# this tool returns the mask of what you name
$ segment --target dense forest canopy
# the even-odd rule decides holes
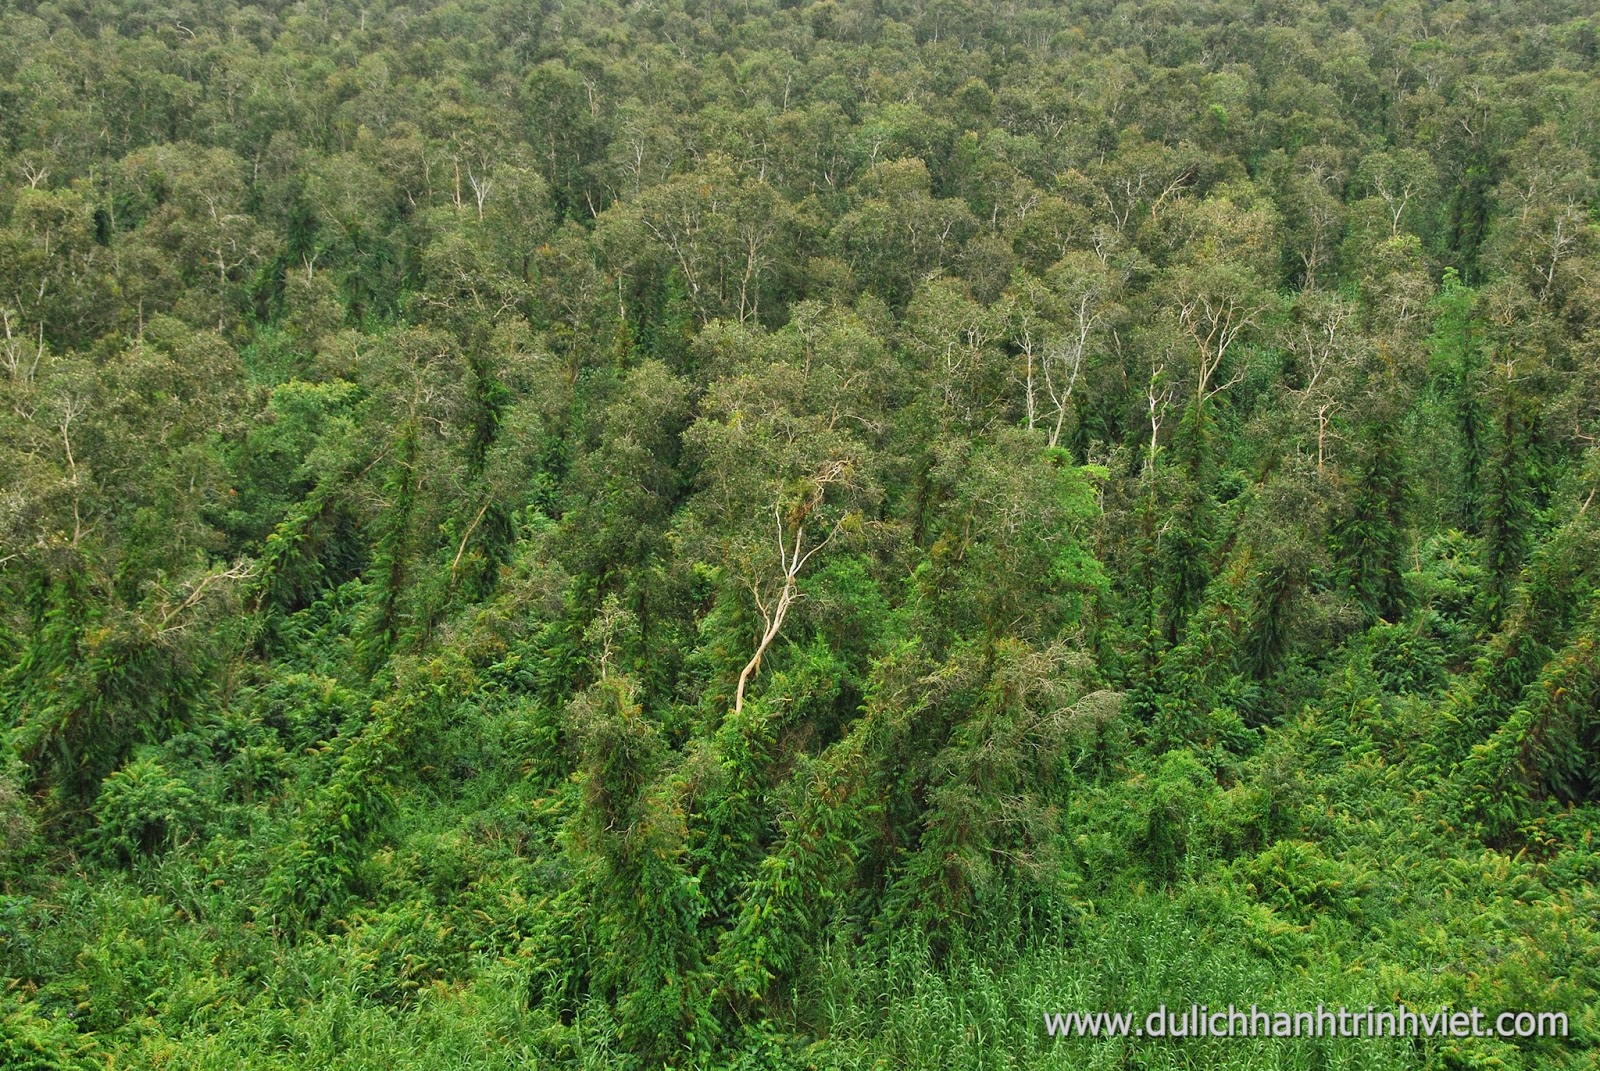
[[[1591,1068],[1600,1050],[1600,293],[1600,21],[1589,2],[931,0],[194,2],[0,1],[0,957],[0,1064],[22,1068],[1022,1067]],[[1285,1010],[1396,1003],[1566,1012],[1568,1039],[1056,1041],[1041,1013],[1255,1003]]]

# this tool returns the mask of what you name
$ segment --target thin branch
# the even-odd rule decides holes
[[[468,541],[486,512],[491,503],[486,501],[468,528],[463,536],[452,564],[451,573],[451,584],[455,584],[458,567],[462,559]]]
[[[243,581],[253,578],[256,574],[251,566],[241,563],[223,571],[210,573],[199,581],[184,600],[163,615],[157,630],[157,637],[165,636],[185,629],[190,622],[185,622],[175,625],[170,624],[175,617],[197,606],[210,586],[220,580]]]

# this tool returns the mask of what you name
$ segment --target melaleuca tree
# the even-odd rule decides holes
[[[944,453],[932,478],[947,491],[926,562],[914,575],[920,629],[935,652],[965,640],[991,643],[1009,635],[1044,643],[1064,630],[1087,627],[1094,612],[1094,599],[1104,580],[1099,563],[1083,543],[1096,509],[1092,482],[1097,474],[1071,465],[1064,452],[1042,450],[1041,435],[1008,429],[996,435],[993,443]]]
[[[712,155],[694,171],[655,185],[628,203],[615,205],[600,223],[616,236],[603,240],[649,250],[657,263],[652,274],[661,279],[670,271],[683,281],[687,301],[701,325],[720,316],[739,322],[759,322],[764,298],[771,309],[791,250],[797,243],[797,222],[786,200],[766,182],[738,176],[726,156]]]
[[[1146,328],[1144,342],[1150,354],[1150,383],[1145,393],[1152,456],[1159,448],[1159,430],[1167,407],[1177,403],[1179,416],[1173,436],[1172,462],[1182,471],[1177,508],[1164,540],[1169,590],[1165,623],[1168,641],[1175,641],[1186,617],[1199,604],[1213,564],[1217,418],[1215,411],[1229,392],[1243,382],[1252,355],[1249,344],[1265,330],[1279,303],[1267,284],[1277,222],[1274,210],[1248,185],[1199,200],[1179,197],[1152,226],[1152,236],[1173,250],[1157,295],[1156,321]]]
[[[603,580],[627,571],[630,575],[666,553],[661,539],[681,488],[678,472],[679,439],[689,422],[688,388],[658,361],[646,361],[631,369],[598,419],[566,485],[569,500],[562,513],[570,536],[569,565]]]
[[[828,360],[810,364],[806,350],[790,354],[776,347],[771,363],[739,372],[714,382],[702,404],[702,413],[684,437],[698,468],[699,489],[683,514],[676,534],[684,551],[717,567],[748,623],[750,653],[733,683],[731,707],[741,709],[749,688],[801,593],[801,578],[812,561],[861,525],[859,509],[873,497],[873,482],[864,445],[854,429],[862,400],[846,390],[846,373]]]
[[[481,193],[481,219],[488,231],[488,246],[500,268],[524,284],[532,284],[539,270],[539,253],[553,231],[552,204],[548,183],[538,174],[538,161],[519,147],[511,147],[498,152],[474,187],[475,201]]]
[[[1214,164],[1187,142],[1174,146],[1150,139],[1145,131],[1135,126],[1112,136],[1116,139],[1115,151],[1102,153],[1084,172],[1069,172],[1066,186],[1071,194],[1096,212],[1097,222],[1103,221],[1119,236],[1132,241],[1143,227],[1158,223],[1172,204],[1200,186],[1215,181]]]
[[[1445,391],[1457,433],[1457,456],[1453,459],[1457,486],[1454,516],[1461,531],[1478,535],[1482,521],[1481,481],[1487,473],[1484,454],[1486,430],[1482,410],[1484,369],[1479,351],[1482,343],[1473,310],[1476,292],[1462,285],[1454,269],[1447,269],[1437,302],[1437,313],[1429,343],[1436,375],[1448,384]]]
[[[570,848],[584,873],[589,894],[590,930],[610,954],[589,963],[590,991],[611,1002],[619,1019],[622,1045],[644,1066],[670,1066],[711,1046],[717,1028],[709,1013],[710,982],[698,929],[707,906],[683,864],[686,830],[677,797],[681,787],[667,769],[668,756],[659,732],[633,699],[633,684],[624,676],[604,676],[569,705],[567,727],[582,782],[582,803],[570,833]]]
[[[336,274],[353,322],[365,323],[369,317],[392,312],[397,295],[397,260],[392,231],[401,194],[382,166],[381,149],[370,135],[361,140],[362,152],[349,151],[332,156],[314,156],[306,168],[305,199],[317,222],[316,255],[303,258],[307,267],[325,266]]]
[[[712,736],[689,760],[694,789],[690,819],[688,860],[711,919],[723,923],[735,914],[774,831],[773,790],[789,760],[778,748],[778,713],[762,698],[723,718]]]
[[[559,228],[534,250],[536,272],[530,284],[543,318],[542,326],[550,350],[566,358],[565,369],[570,386],[584,365],[602,363],[604,356],[618,349],[618,340],[637,330],[638,312],[624,301],[628,257],[636,253],[622,238],[616,244],[618,262],[611,263],[606,273],[597,262],[606,247],[604,229],[594,235],[571,223]]]
[[[1404,232],[1355,249],[1348,254],[1352,262],[1348,272],[1357,284],[1364,325],[1369,335],[1395,359],[1410,359],[1427,323],[1427,315],[1434,293],[1427,258],[1420,241],[1413,235]]]
[[[1573,784],[1575,753],[1542,750],[1536,763],[1531,748],[1541,747],[1539,726],[1552,709],[1563,711],[1553,725],[1557,734],[1573,733],[1572,710],[1562,705],[1562,689],[1583,688],[1584,654],[1562,667],[1559,655],[1567,647],[1583,647],[1591,630],[1590,620],[1597,537],[1593,519],[1581,501],[1567,500],[1560,505],[1570,519],[1547,537],[1530,558],[1523,581],[1498,631],[1488,640],[1464,685],[1451,692],[1447,702],[1449,732],[1428,744],[1429,760],[1443,773],[1452,773],[1463,799],[1509,787],[1506,808],[1488,813],[1500,805],[1482,801],[1471,804],[1475,816],[1505,834],[1530,814],[1527,801],[1549,795],[1549,786],[1543,780],[1545,770],[1566,770],[1560,776]],[[1540,688],[1540,676],[1578,673],[1575,684],[1559,683]],[[1472,760],[1471,777],[1459,776],[1471,756],[1489,745],[1491,739],[1499,740],[1488,753]],[[1517,780],[1507,786],[1496,779],[1510,768]],[[1472,624],[1481,626],[1481,619],[1474,614]],[[1465,606],[1457,615],[1470,616]]]
[[[294,1048],[302,1063],[469,1064],[491,1046],[537,1062],[769,1066],[984,1061],[995,1025],[971,1014],[1025,970],[1074,985],[1071,959],[1223,968],[1267,958],[1318,978],[1360,955],[1410,1000],[1574,1009],[1574,1045],[1474,1039],[1440,1058],[1517,1067],[1581,1063],[1591,952],[1596,467],[1596,30],[1579,5],[1399,4],[1354,19],[1336,5],[1144,5],[811,3],[150,5],[26,0],[0,9],[0,708],[26,769],[1,768],[0,898],[8,992],[0,1064],[192,1065],[208,1050]],[[539,1003],[524,1017],[496,998],[527,963]],[[1496,954],[1470,976],[1428,967],[1473,959],[1491,922]]]
[[[555,360],[525,320],[510,317],[493,326],[477,322],[469,332],[464,354],[468,380],[457,418],[461,430],[449,436],[459,444],[459,478],[440,533],[445,537],[441,550],[449,554],[449,570],[428,614],[442,615],[453,598],[484,598],[496,583],[498,570],[512,554],[517,515],[532,505],[554,511],[553,483],[549,471],[565,463],[562,435],[568,414],[560,411],[571,393]],[[513,458],[532,465],[519,472]]]
[[[1288,653],[1291,609],[1298,589],[1306,580],[1301,564],[1292,560],[1271,563],[1258,577],[1249,632],[1245,645],[1246,671],[1257,680],[1267,680],[1280,670]]]
[[[453,333],[461,345],[468,345],[474,330],[482,331],[485,325],[514,312],[526,315],[531,305],[527,284],[513,267],[501,263],[491,245],[489,225],[468,206],[441,206],[428,214],[424,223],[429,235],[419,260],[424,280],[411,304],[432,323]]]
[[[1078,252],[1061,258],[1043,280],[1021,272],[1016,276],[1002,306],[1006,316],[1007,340],[1016,355],[1012,375],[1022,389],[1027,427],[1045,429],[1049,446],[1063,445],[1063,431],[1072,436],[1068,421],[1075,408],[1075,395],[1087,369],[1099,363],[1111,337],[1121,325],[1127,311],[1117,302],[1126,274],[1113,270],[1096,256]]]
[[[694,792],[691,819],[691,855],[701,890],[719,921],[743,913],[748,884],[762,880],[757,866],[774,843],[808,761],[854,733],[870,671],[865,655],[876,652],[874,637],[860,637],[872,646],[865,652],[839,637],[834,629],[881,628],[888,608],[858,558],[837,560],[811,578],[806,599],[796,610],[796,630],[811,637],[803,646],[793,645],[783,667],[768,678],[759,697],[723,719],[690,759]],[[811,860],[795,861],[788,865],[811,865]]]
[[[828,244],[850,265],[864,288],[897,309],[905,308],[918,283],[954,265],[966,242],[977,230],[977,222],[963,200],[935,196],[928,165],[920,158],[885,159],[868,170],[857,187],[859,204],[836,221]]]
[[[1270,262],[1278,223],[1275,212],[1252,187],[1242,186],[1202,200],[1179,199],[1162,219],[1161,238],[1174,247],[1175,255],[1158,292],[1162,314],[1172,335],[1180,341],[1170,349],[1176,365],[1171,369],[1187,389],[1187,409],[1193,411],[1192,435],[1200,445],[1209,433],[1209,411],[1216,400],[1243,380],[1249,345],[1276,312],[1277,298],[1270,288]]]
[[[296,379],[275,388],[265,400],[263,417],[226,447],[226,458],[238,482],[221,525],[231,541],[240,545],[258,544],[322,483],[329,468],[350,462],[353,414],[359,398],[359,388],[344,379],[321,384]],[[340,471],[338,483],[349,474]]]
[[[1357,329],[1357,307],[1342,296],[1324,291],[1303,291],[1294,301],[1289,319],[1281,328],[1286,359],[1282,371],[1282,389],[1292,404],[1296,419],[1295,438],[1314,444],[1317,472],[1324,473],[1334,464],[1351,402],[1347,396],[1361,368],[1367,364],[1366,343]]]
[[[872,855],[904,844],[905,860],[889,865],[883,910],[891,918],[929,934],[941,954],[1034,917],[1043,924],[1053,914],[1050,897],[1059,874],[1060,817],[1067,787],[1058,759],[1071,721],[1070,708],[1086,691],[1093,674],[1084,656],[1063,644],[1039,648],[1009,638],[989,649],[965,646],[940,665],[925,665],[925,674],[879,696],[894,705],[877,714],[869,741],[870,780],[886,793],[879,834],[888,842],[870,845]]]
[[[1343,237],[1347,211],[1343,196],[1349,180],[1347,154],[1337,146],[1326,143],[1299,147],[1292,160],[1279,149],[1257,167],[1257,174],[1263,176],[1283,217],[1282,275],[1306,291],[1314,290],[1334,265]]]
[[[472,328],[484,331],[510,314],[535,319],[542,312],[535,299],[540,250],[550,232],[546,186],[524,154],[495,145],[461,145],[458,132],[453,132],[449,160],[440,162],[454,177],[451,195],[441,198],[419,218],[419,279],[408,305],[425,311],[434,324],[454,331],[465,346]],[[493,141],[492,136],[469,135],[467,141]],[[408,196],[426,199],[426,190]]]
[[[619,651],[617,664],[636,674],[646,697],[671,695],[684,648],[691,646],[693,625],[682,603],[686,578],[668,568],[672,551],[666,539],[672,511],[685,486],[678,467],[681,434],[691,418],[686,386],[657,361],[646,361],[631,370],[615,391],[588,435],[574,445],[581,451],[563,488],[561,556],[569,569],[586,578],[596,596],[619,599],[637,624],[633,639]]]
[[[1091,209],[1084,204],[1072,202],[1057,193],[1041,193],[1021,179],[1013,184],[1014,210],[1004,219],[1005,232],[1023,269],[1040,276],[1074,248],[1080,246],[1095,229],[1091,224]],[[1110,236],[1103,230],[1098,237],[1105,239]]]
[[[972,299],[958,280],[942,278],[917,286],[906,314],[900,345],[912,389],[916,391],[912,412],[899,417],[897,432],[918,441],[903,448],[927,460],[944,440],[961,440],[998,425],[1013,405],[1019,413],[1021,398],[1007,397],[1008,363],[1002,345],[1008,327],[1000,314]]]
[[[272,260],[280,240],[248,210],[249,188],[245,176],[245,162],[228,149],[163,144],[128,155],[121,163],[127,224],[137,224],[137,230],[125,240],[135,257],[138,246],[147,245],[157,252],[157,258],[177,267],[177,288],[171,310],[150,308],[143,315],[167,310],[193,324],[223,330],[239,316],[248,296],[248,289],[261,265]]]
[[[1151,716],[1155,706],[1156,666],[1169,643],[1167,626],[1167,577],[1161,560],[1168,535],[1164,504],[1177,491],[1176,478],[1170,474],[1158,435],[1171,393],[1157,388],[1160,381],[1153,376],[1150,385],[1150,432],[1135,448],[1122,448],[1112,454],[1101,496],[1102,513],[1097,532],[1099,557],[1105,562],[1109,581],[1105,604],[1112,613],[1105,632],[1120,656],[1107,662],[1107,672],[1129,691],[1128,710],[1143,720]]]
[[[1393,151],[1377,151],[1364,154],[1357,163],[1351,190],[1350,223],[1344,245],[1347,273],[1355,265],[1362,251],[1381,241],[1407,234],[1419,237],[1424,248],[1436,249],[1439,236],[1441,206],[1438,195],[1438,175],[1434,164],[1420,148],[1401,148]]]
[[[482,365],[472,376],[494,403],[492,418],[485,423],[482,465],[475,474],[485,501],[509,511],[534,507],[553,517],[561,512],[558,485],[569,469],[576,446],[571,435],[575,413],[581,412],[578,388],[568,354],[558,351],[547,334],[534,331],[526,321],[514,319],[500,323],[471,360]],[[476,429],[485,413],[477,408]]]
[[[1314,605],[1313,583],[1328,567],[1328,555],[1322,547],[1330,508],[1324,476],[1315,471],[1310,458],[1303,458],[1227,505],[1222,544],[1229,552],[1173,646],[1165,650],[1137,699],[1151,718],[1157,739],[1167,744],[1188,743],[1200,748],[1241,746],[1248,738],[1231,724],[1231,717],[1259,726],[1292,707],[1294,696],[1284,694],[1282,673],[1313,640],[1313,622],[1327,611]]]
[[[6,432],[12,455],[2,557],[20,593],[19,656],[6,673],[19,749],[41,782],[73,795],[89,795],[135,744],[164,738],[186,722],[206,689],[220,639],[208,626],[227,615],[240,582],[254,573],[248,561],[222,562],[225,544],[215,522],[233,495],[221,443],[245,398],[236,354],[212,332],[195,332],[171,318],[155,318],[146,338],[112,351],[101,364],[39,352],[40,362],[25,382],[14,377],[7,385],[13,404]]]
[[[1249,621],[1243,648],[1245,671],[1255,680],[1267,684],[1304,654],[1314,654],[1318,633],[1335,611],[1332,606],[1344,600],[1319,590],[1330,566],[1325,539],[1332,508],[1323,473],[1312,469],[1308,457],[1286,466],[1253,492],[1249,501],[1238,513],[1240,529],[1254,559]]]
[[[713,610],[700,620],[700,646],[689,662],[692,673],[710,673],[700,700],[712,729],[692,752],[684,773],[693,786],[690,855],[708,904],[719,918],[789,942],[782,918],[753,920],[738,907],[748,882],[761,889],[763,856],[779,831],[775,808],[799,750],[836,735],[850,714],[835,698],[851,671],[827,636],[836,623],[825,613],[805,613],[811,597],[837,600],[847,576],[829,565],[869,536],[861,511],[872,508],[875,490],[865,437],[881,433],[882,368],[869,359],[883,350],[855,317],[814,306],[800,306],[789,326],[770,337],[734,326],[712,328],[702,337],[700,361],[715,379],[684,442],[697,467],[699,487],[674,526],[676,546],[716,567]],[[728,970],[765,972],[771,961],[759,946],[732,955]],[[782,865],[809,871],[818,861],[801,856]],[[727,998],[739,1006],[748,998],[742,979]],[[794,897],[780,888],[774,891],[784,904]]]
[[[59,352],[91,343],[114,322],[114,306],[108,302],[113,281],[107,250],[95,241],[94,205],[76,190],[29,187],[16,191],[5,226],[0,227],[0,303],[8,312],[6,335],[33,338]]]
[[[358,730],[342,733],[327,746],[334,757],[330,774],[306,799],[293,824],[291,835],[272,852],[273,869],[263,882],[263,900],[255,909],[259,918],[293,937],[317,930],[344,915],[351,902],[364,891],[358,867],[395,811],[394,784],[404,775],[415,777],[423,762],[415,741],[437,735],[472,684],[471,669],[458,653],[426,660],[396,659],[391,666],[394,688],[360,714]]]
[[[1381,418],[1370,427],[1360,461],[1355,467],[1348,503],[1330,533],[1330,547],[1345,585],[1369,620],[1397,621],[1404,610],[1405,592],[1402,578],[1407,541],[1408,490],[1394,424]]]
[[[1538,400],[1519,388],[1506,365],[1507,374],[1497,375],[1493,382],[1493,438],[1481,479],[1483,490],[1482,516],[1485,580],[1480,609],[1485,624],[1492,631],[1505,619],[1517,580],[1534,538],[1537,490],[1541,477],[1536,438],[1539,433]]]
[[[518,74],[522,80],[517,94],[531,113],[548,117],[529,141],[529,148],[552,192],[553,205],[560,218],[585,218],[591,214],[597,195],[589,169],[602,153],[607,136],[605,127],[589,105],[584,74],[563,59],[551,57]]]
[[[1548,123],[1532,128],[1511,155],[1513,166],[1496,194],[1504,210],[1490,227],[1484,246],[1485,259],[1521,285],[1542,307],[1561,311],[1580,291],[1582,280],[1595,248],[1593,226],[1585,206],[1591,202],[1596,188],[1593,158],[1574,145],[1555,123]]]
[[[261,540],[257,556],[258,570],[249,587],[248,606],[259,615],[256,639],[262,650],[271,650],[285,638],[281,633],[287,619],[358,576],[368,561],[368,538],[361,525],[362,510],[350,484],[366,463],[364,453],[355,441],[347,413],[338,413],[322,431],[299,473],[313,483],[300,500],[284,507],[276,524]],[[349,405],[353,390],[336,390],[330,393],[344,405]],[[274,397],[294,405],[292,391],[279,391]],[[255,505],[252,495],[241,505]]]
[[[1184,625],[1200,604],[1213,575],[1217,518],[1216,501],[1208,486],[1216,475],[1212,455],[1212,436],[1201,405],[1188,409],[1178,426],[1169,482],[1174,488],[1169,507],[1173,516],[1166,525],[1161,545],[1161,558],[1167,578],[1165,601],[1165,625],[1168,642],[1175,642]]]
[[[368,457],[364,470],[376,484],[376,506],[370,528],[370,563],[365,574],[370,587],[368,607],[356,639],[365,666],[375,669],[404,635],[429,626],[428,592],[414,571],[418,557],[427,549],[438,526],[432,511],[462,509],[463,460],[453,446],[460,433],[459,421],[468,410],[465,394],[471,380],[457,347],[442,333],[425,329],[400,329],[384,335],[378,345],[366,350],[361,339],[348,337],[350,370],[368,392],[362,406],[368,419],[382,420],[390,430],[380,442],[363,444]]]
[[[412,550],[409,544],[417,495],[415,475],[419,467],[419,428],[413,419],[400,424],[394,447],[394,461],[378,490],[385,504],[372,549],[371,573],[376,597],[361,631],[360,640],[364,664],[371,670],[377,669],[392,650],[402,628],[401,601],[409,578],[407,571]]]

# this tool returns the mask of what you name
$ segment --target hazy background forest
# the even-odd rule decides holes
[[[1177,2],[882,0],[330,0],[0,0],[0,1063],[9,1068],[1596,1068],[1600,1033],[1600,449],[1600,22],[1587,0],[1188,0]],[[1282,1010],[1394,1003],[1568,1012],[1568,1040],[1058,1041],[1044,1036],[1043,1012],[1258,1003]]]

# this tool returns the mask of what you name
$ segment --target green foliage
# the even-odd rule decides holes
[[[20,784],[22,771],[19,763],[0,768],[0,887],[7,888],[18,874],[20,867],[37,847],[35,818]]]
[[[718,996],[727,1002],[740,1022],[748,1024],[762,1015],[762,1003],[781,993],[780,982],[796,980],[811,960],[828,922],[837,915],[847,892],[845,882],[857,860],[865,816],[859,796],[862,771],[858,735],[830,748],[816,763],[803,763],[793,779],[802,795],[790,817],[782,823],[778,839],[749,882],[737,917],[710,963],[718,980]]]
[[[1075,653],[1059,647],[1038,651],[1014,640],[1002,642],[979,663],[975,652],[962,651],[920,684],[929,686],[931,707],[949,703],[950,730],[923,773],[925,809],[915,824],[916,845],[890,897],[891,918],[928,934],[937,950],[963,931],[981,933],[985,920],[996,923],[1018,910],[1018,902],[1047,900],[1058,890],[1062,833],[1061,818],[1067,787],[1062,760],[1071,706],[1081,698],[1079,686],[1089,669]]]
[[[169,847],[186,834],[192,833],[198,819],[194,792],[152,756],[137,757],[105,779],[93,809],[96,825],[89,837],[89,844],[95,852],[108,861],[126,863]]]
[[[1482,481],[1493,472],[1485,468],[1484,441],[1486,430],[1483,415],[1479,327],[1472,314],[1476,292],[1462,284],[1455,268],[1446,268],[1440,294],[1436,301],[1437,313],[1429,341],[1431,353],[1430,369],[1449,400],[1448,408],[1460,432],[1449,462],[1458,485],[1455,489],[1457,526],[1469,533],[1478,534],[1482,523]]]
[[[0,1057],[6,1067],[21,1071],[85,1071],[102,1066],[102,1056],[92,1038],[80,1035],[69,1021],[40,1018],[22,1000],[12,1006],[10,1000],[0,1023]]]
[[[1369,620],[1397,621],[1404,611],[1404,593],[1401,577],[1408,493],[1392,424],[1382,420],[1374,426],[1361,470],[1355,481],[1349,513],[1335,525],[1332,532],[1332,551],[1341,566],[1345,583]]]
[[[1531,548],[1536,508],[1535,492],[1541,476],[1534,440],[1539,419],[1537,402],[1508,382],[1498,383],[1494,446],[1487,459],[1483,511],[1485,584],[1481,598],[1481,614],[1490,628],[1497,628],[1505,619],[1516,580]]]
[[[1358,920],[1361,914],[1360,899],[1364,887],[1372,877],[1357,873],[1329,858],[1314,844],[1299,841],[1281,840],[1259,855],[1240,864],[1238,870],[1253,896],[1280,915],[1300,925],[1309,925],[1321,916]]]
[[[0,712],[0,1065],[41,1068],[422,1068],[1591,1067],[1600,1035],[1600,782],[1600,458],[1598,37],[1582,4],[1139,4],[413,2],[232,5],[18,1],[0,9]],[[1570,1039],[1051,1039],[1042,1011],[1392,1003],[1568,1010]]]
[[[1522,702],[1485,742],[1475,745],[1462,766],[1460,781],[1470,817],[1480,823],[1491,840],[1504,841],[1538,813],[1540,800],[1550,799],[1563,802],[1586,801],[1600,796],[1593,772],[1600,745],[1600,664],[1597,660],[1595,629],[1592,620],[1568,646],[1557,652],[1523,694]]]
[[[1152,875],[1157,881],[1170,883],[1178,878],[1186,858],[1201,836],[1200,822],[1204,822],[1210,777],[1193,754],[1186,750],[1172,750],[1164,756],[1141,793],[1146,801],[1139,809],[1133,844],[1135,851],[1142,856]]]
[[[1372,646],[1371,665],[1379,681],[1387,690],[1397,693],[1433,693],[1445,682],[1444,651],[1432,633],[1431,622],[1426,616],[1417,615],[1412,623],[1377,624],[1367,632],[1367,640]]]
[[[698,925],[706,910],[705,900],[683,864],[685,833],[674,780],[656,778],[664,757],[660,737],[633,699],[631,681],[607,677],[574,699],[569,711],[569,734],[575,745],[583,781],[583,800],[571,837],[576,862],[588,871],[593,913],[588,925],[598,942],[616,953],[589,966],[590,985],[615,1008],[620,1042],[640,1059],[663,1062],[708,1049],[717,1033],[705,1001],[710,982],[698,936]]]

